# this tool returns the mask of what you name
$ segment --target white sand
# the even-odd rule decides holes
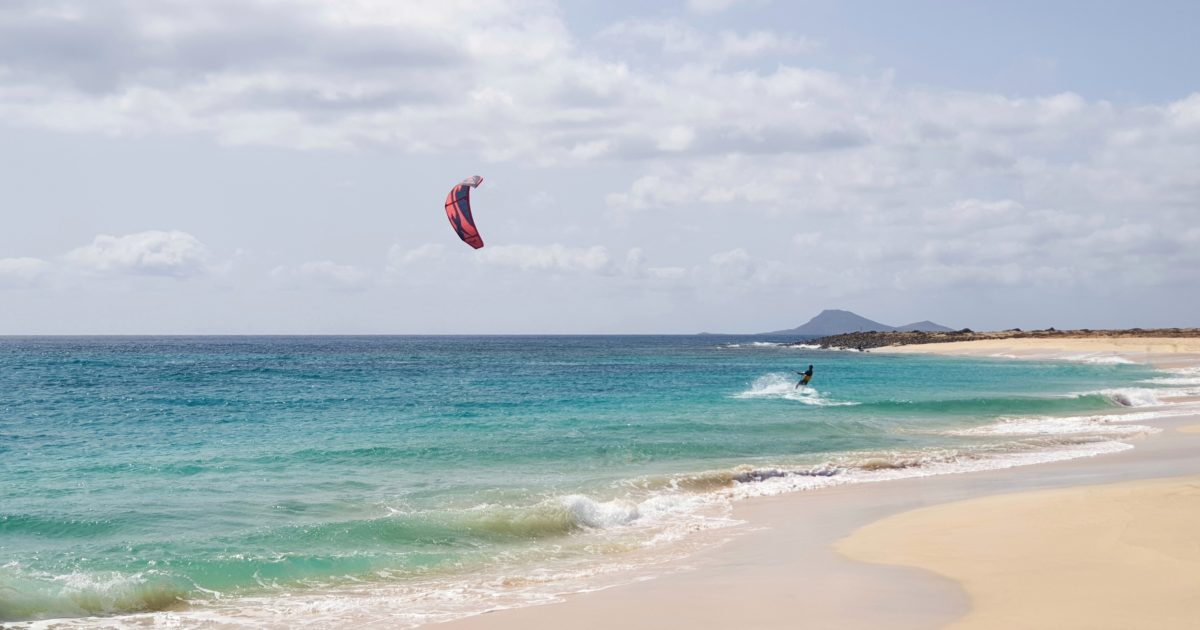
[[[900,514],[862,528],[836,546],[841,553],[863,561],[919,567],[962,582],[971,599],[971,611],[951,628],[1040,628],[1200,628],[1200,477],[1189,477],[1016,494],[963,501]]]
[[[1103,360],[1107,357],[1117,357],[1124,360],[1168,367],[1200,364],[1200,338],[1110,337],[1097,338],[1056,338],[1052,339],[1020,338],[893,346],[875,349],[871,352],[902,353],[926,353],[965,356],[1022,358],[1020,359],[1054,359]]]

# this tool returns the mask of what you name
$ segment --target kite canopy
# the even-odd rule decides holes
[[[475,225],[470,208],[470,189],[479,186],[483,180],[482,176],[475,175],[465,179],[453,188],[448,195],[445,204],[445,208],[449,221],[460,238],[467,244],[476,249],[482,248],[484,244]]]

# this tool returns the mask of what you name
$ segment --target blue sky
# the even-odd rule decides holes
[[[489,333],[750,332],[791,327],[825,308],[847,308],[892,324],[925,319],[974,328],[1200,326],[1200,78],[1196,3],[1035,2],[796,2],[697,0],[667,5],[499,0],[475,2],[195,2],[20,0],[0,7],[0,281],[0,333]],[[456,241],[439,206],[451,184],[476,172],[486,178],[475,194],[477,220],[488,246],[477,252]]]

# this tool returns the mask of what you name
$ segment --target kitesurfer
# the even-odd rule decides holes
[[[798,382],[794,388],[798,388],[801,386],[807,386],[811,379],[813,375],[813,365],[810,364],[805,372],[795,372],[802,377]]]

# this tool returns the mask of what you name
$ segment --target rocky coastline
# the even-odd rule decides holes
[[[891,346],[1021,338],[1037,338],[1042,339],[1065,338],[1161,337],[1200,337],[1200,328],[1175,328],[1104,330],[1081,329],[1077,330],[1060,330],[1050,329],[1024,331],[1020,329],[978,332],[967,329],[946,332],[902,331],[877,332],[873,331],[854,332],[822,337],[812,340],[798,342],[793,345],[814,344],[826,349],[840,349],[863,350]]]

